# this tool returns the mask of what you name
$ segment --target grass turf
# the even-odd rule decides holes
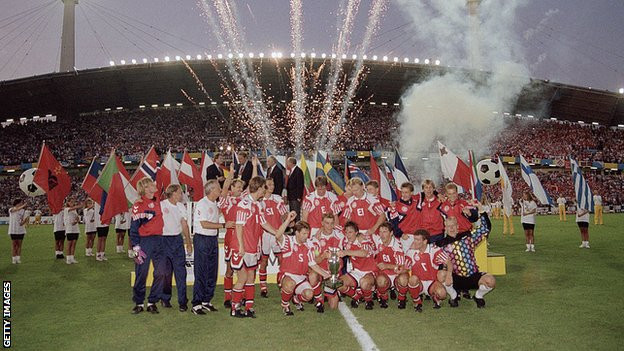
[[[433,310],[430,301],[425,301],[424,313],[416,314],[409,302],[407,310],[397,310],[394,301],[387,310],[364,311],[363,306],[353,312],[380,349],[434,348],[495,349],[616,349],[621,347],[621,333],[624,328],[623,304],[615,295],[624,289],[622,253],[624,245],[621,239],[624,215],[605,215],[605,226],[590,226],[591,250],[579,249],[580,236],[573,219],[561,224],[556,216],[538,217],[536,229],[536,253],[526,253],[521,226],[516,218],[516,235],[502,238],[502,221],[494,220],[490,250],[506,255],[508,275],[497,277],[497,289],[486,297],[487,309],[477,310],[474,302],[462,299],[459,309],[452,309],[445,303],[441,310]],[[347,350],[360,348],[339,312],[329,311],[322,315],[317,314],[312,305],[306,305],[306,311],[289,318],[282,316],[276,286],[270,286],[270,299],[256,298],[258,319],[231,319],[221,306],[220,312],[201,316],[160,308],[160,315],[131,315],[132,302],[128,276],[134,265],[125,255],[114,253],[114,234],[109,235],[107,246],[108,262],[102,263],[83,256],[85,235],[80,236],[76,252],[79,265],[66,265],[64,260],[54,260],[52,228],[48,226],[29,227],[24,243],[21,265],[10,265],[10,242],[4,225],[0,230],[4,236],[0,242],[0,278],[12,281],[12,342],[16,349],[154,349],[229,349],[251,347],[258,349],[320,349]],[[214,305],[222,306],[222,288],[218,287]],[[186,293],[191,297],[192,287]]]

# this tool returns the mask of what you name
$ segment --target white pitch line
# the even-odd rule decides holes
[[[338,308],[340,312],[345,319],[348,325],[352,331],[356,338],[358,342],[361,346],[362,350],[371,351],[378,351],[378,348],[370,336],[363,327],[357,320],[357,319],[354,315],[349,309],[344,302],[340,302]]]

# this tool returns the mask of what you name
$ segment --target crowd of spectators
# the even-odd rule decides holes
[[[614,163],[624,163],[624,128],[612,128],[587,124],[572,123],[565,121],[554,121],[548,120],[544,121],[510,118],[506,120],[507,126],[495,141],[491,145],[493,154],[516,156],[520,154],[526,157],[537,158],[566,158],[571,155],[579,161],[598,161]]]
[[[114,146],[120,155],[135,155],[137,160],[153,144],[160,156],[171,148],[172,152],[212,150],[229,145],[237,149],[263,149],[264,139],[258,124],[253,124],[242,107],[207,106],[202,108],[170,108],[114,111],[70,117],[59,116],[56,122],[41,122],[15,123],[0,129],[0,165],[13,165],[37,161],[42,141],[46,141],[55,155],[73,174],[74,181],[81,182],[85,171],[71,170],[75,163],[88,163],[94,155],[107,155]],[[624,129],[555,121],[543,121],[514,118],[506,118],[506,129],[491,144],[490,152],[501,156],[522,154],[527,158],[563,158],[571,154],[582,163],[596,161],[624,163]],[[349,109],[333,150],[390,150],[395,147],[399,125],[395,117],[398,107],[392,106],[362,104]],[[271,105],[273,135],[285,136],[274,139],[276,150],[283,154],[290,154],[294,149],[292,104]],[[601,194],[606,204],[624,204],[624,181],[621,174],[607,173],[597,170],[585,174],[594,193]],[[574,191],[568,170],[557,168],[538,173],[542,182],[553,198],[563,195],[570,201],[574,198]],[[0,178],[0,214],[6,214],[11,200],[21,195],[16,175]],[[304,142],[306,148],[315,148],[320,125],[321,108],[309,107]],[[518,197],[527,188],[517,168],[507,167],[515,193]],[[492,200],[501,199],[499,186],[485,187]],[[45,196],[30,200],[35,207],[45,211]],[[84,195],[74,183],[74,194],[83,200]],[[333,115],[331,125],[336,127],[337,116]]]

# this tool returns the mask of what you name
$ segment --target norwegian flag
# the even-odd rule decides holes
[[[153,180],[156,180],[156,176],[159,166],[159,157],[155,150],[154,146],[152,146],[147,153],[143,158],[140,165],[136,170],[131,179],[130,182],[135,189],[139,180],[145,177],[149,177]]]
[[[368,176],[358,167],[353,162],[349,160],[345,157],[346,168],[347,172],[347,179],[355,178],[359,178],[365,183],[369,181],[370,180]]]

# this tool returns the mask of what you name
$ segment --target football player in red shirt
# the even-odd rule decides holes
[[[423,229],[430,233],[429,243],[436,243],[444,238],[444,221],[445,215],[442,210],[442,206],[435,191],[435,183],[427,178],[422,184],[423,193],[421,193],[422,198],[421,203],[419,206],[420,213],[420,221],[417,229]]]
[[[283,220],[287,213],[287,209],[281,196],[273,194],[275,187],[273,178],[266,178],[266,191],[261,203],[261,208],[266,221],[274,228],[279,228]],[[275,236],[264,230],[261,238],[262,254],[259,265],[259,278],[262,297],[268,298],[267,279],[267,267],[270,254],[272,251],[278,261],[278,264],[281,264],[280,246],[276,241]]]
[[[374,258],[375,248],[375,244],[369,236],[361,234],[357,224],[350,221],[345,224],[344,234],[345,238],[342,249],[338,254],[340,257],[349,256],[353,268],[347,273],[340,277],[344,284],[339,289],[342,295],[346,295],[352,298],[351,303],[351,308],[358,308],[360,296],[359,288],[366,303],[366,309],[369,310],[373,309],[372,293],[375,287],[375,275],[378,269]]]
[[[340,226],[335,226],[336,220],[335,216],[331,212],[323,214],[322,227],[315,235],[310,237],[309,242],[315,250],[315,259],[317,264],[323,269],[328,270],[328,260],[331,256],[330,249],[335,249],[339,250],[342,248],[344,237]],[[322,292],[322,277],[312,269],[309,273],[309,280],[314,292],[314,296],[316,303],[317,312],[324,313],[324,298]],[[325,295],[331,309],[337,309],[339,301],[337,291],[329,287],[325,287]]]
[[[383,222],[379,228],[379,235],[374,235],[373,238],[377,249],[375,257],[379,271],[376,277],[376,285],[381,308],[387,308],[388,290],[394,287],[398,292],[398,296],[399,306],[405,306],[405,301],[409,276],[406,269],[404,269],[405,259],[403,250],[400,240],[394,237],[391,225],[387,222]]]
[[[385,215],[383,207],[379,200],[372,195],[365,192],[364,185],[361,179],[357,178],[352,178],[349,182],[353,194],[347,201],[342,216],[345,220],[354,222],[362,233],[366,235],[371,235],[376,232],[378,228],[385,220]]]
[[[311,228],[310,233],[313,237],[320,228],[321,228],[323,215],[327,213],[338,213],[338,198],[334,193],[327,191],[328,180],[323,175],[315,178],[314,185],[316,190],[306,196],[302,204],[302,212],[301,219],[309,224]]]
[[[415,311],[422,312],[422,302],[420,296],[422,292],[433,299],[435,309],[440,308],[440,301],[446,298],[448,289],[452,289],[452,276],[450,272],[452,265],[449,256],[444,250],[432,244],[428,244],[429,234],[426,230],[417,230],[414,235],[414,240],[410,249],[405,253],[406,267],[411,270],[411,276],[409,279],[409,290],[413,300]],[[452,307],[457,307],[457,304],[450,303]]]
[[[458,227],[458,235],[460,236],[470,234],[472,227],[472,222],[476,222],[479,218],[477,209],[466,201],[458,198],[458,189],[456,184],[452,183],[448,183],[445,187],[445,193],[447,200],[442,203],[442,211],[445,213],[446,217],[454,217],[457,219]]]
[[[261,177],[254,177],[250,180],[248,190],[249,194],[243,197],[237,205],[236,224],[236,235],[232,241],[232,255],[230,261],[232,268],[237,274],[237,280],[233,288],[233,292],[231,308],[231,317],[250,317],[255,318],[254,302],[255,288],[255,273],[261,251],[260,246],[260,240],[264,230],[275,233],[275,229],[266,222],[258,201],[264,196],[266,190],[265,185],[265,179]],[[245,296],[245,312],[242,312],[240,304],[243,298],[243,292]]]
[[[241,194],[244,187],[244,183],[241,179],[233,180],[234,170],[233,162],[230,167],[230,171],[225,181],[218,204],[227,224],[229,222],[235,223],[236,219],[237,205],[241,198]],[[232,241],[235,236],[235,228],[227,228],[224,239],[224,257],[226,268],[224,278],[224,307],[231,308],[232,291],[234,274],[230,262],[232,251]]]
[[[291,316],[294,314],[290,309],[289,301],[292,299],[298,310],[303,311],[303,307],[302,302],[310,301],[314,295],[313,289],[308,279],[308,271],[311,270],[317,274],[324,278],[328,278],[330,273],[318,265],[315,259],[314,246],[307,244],[310,228],[306,222],[300,221],[293,226],[294,236],[288,236],[282,235],[289,223],[296,218],[296,212],[291,211],[283,224],[277,231],[275,235],[276,240],[280,246],[282,253],[282,262],[280,266],[281,278],[280,284],[281,294],[281,303],[284,315]]]

